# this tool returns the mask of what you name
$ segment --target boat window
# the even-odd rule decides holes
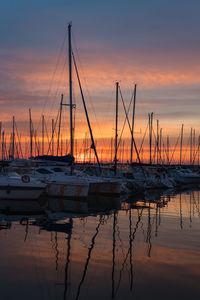
[[[37,168],[37,172],[38,172],[42,174],[52,174],[52,172],[46,169],[42,168],[38,169]]]
[[[64,171],[60,168],[56,167],[57,168],[53,168],[51,169],[55,172],[62,172]]]

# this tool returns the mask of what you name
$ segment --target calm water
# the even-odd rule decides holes
[[[199,299],[200,289],[200,191],[190,191],[177,194],[161,196],[157,193],[147,194],[120,204],[115,199],[109,202],[110,210],[105,213],[99,213],[95,204],[87,208],[84,215],[72,214],[51,214],[49,220],[43,216],[9,216],[1,215],[0,230],[0,300],[23,299],[113,299]],[[106,199],[102,199],[104,208]],[[58,221],[51,221],[57,217]],[[97,203],[102,203],[99,198]]]

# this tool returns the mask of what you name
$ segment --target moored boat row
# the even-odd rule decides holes
[[[36,166],[32,165],[30,160],[28,169],[27,166],[27,162],[24,166],[20,165],[20,167],[12,161],[12,167],[8,167],[0,173],[0,199],[36,199],[46,194],[48,197],[67,198],[85,198],[91,195],[117,196],[123,193],[128,193],[151,189],[173,188],[181,185],[190,184],[200,184],[200,175],[198,169],[195,170],[190,168],[172,167],[142,166],[129,167],[128,171],[120,172],[115,175],[112,174],[112,168],[107,167],[106,172],[102,173],[98,177],[95,172],[88,174],[87,167],[75,169],[73,175],[70,174],[69,169],[65,166],[56,164],[54,165],[50,165],[43,163]]]

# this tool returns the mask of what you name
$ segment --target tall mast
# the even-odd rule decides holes
[[[4,134],[4,159],[8,159],[7,150],[7,145],[5,133]]]
[[[195,141],[195,128],[193,131],[193,160],[192,158],[193,164],[195,164],[195,150],[196,146]]]
[[[2,134],[1,130],[2,132],[2,122],[0,122],[0,144],[1,142]]]
[[[112,151],[113,147],[113,138],[111,138],[111,160],[110,160],[112,164],[112,155],[113,149]]]
[[[122,146],[122,159],[121,160],[123,165],[124,161],[124,151],[125,141],[123,141]]]
[[[29,120],[30,134],[30,157],[32,157],[32,148],[33,144],[32,137],[32,124],[31,113],[31,109],[29,109]]]
[[[60,153],[62,157],[63,151],[63,147],[62,134],[61,135],[61,148]]]
[[[68,47],[69,65],[69,90],[70,108],[70,136],[71,148],[70,153],[73,158],[73,111],[72,94],[72,57],[71,40],[71,24],[69,24],[68,27]]]
[[[184,124],[182,124],[181,130],[181,134],[180,147],[180,165],[182,165],[182,152],[183,138],[183,130]]]
[[[153,116],[153,111],[150,115],[149,113],[149,148],[150,154],[148,155],[150,155],[149,160],[150,166],[152,163],[152,154],[151,156],[152,148],[152,132]]]
[[[135,83],[134,90],[134,97],[133,108],[132,123],[132,132],[133,134],[134,132],[134,126],[135,114],[135,110],[136,94],[136,85]],[[133,159],[133,135],[132,133],[131,139],[131,153],[130,162],[132,165]]]
[[[200,134],[198,137],[198,166],[199,164],[199,155],[200,141]]]
[[[0,139],[1,141],[1,136],[2,126],[2,122],[0,122]]]
[[[167,134],[167,163],[169,166],[169,137]]]
[[[42,115],[42,155],[44,155],[44,115]]]
[[[15,150],[15,118],[13,115],[13,120],[12,124],[13,128],[12,137],[12,159],[14,159],[15,152],[14,154]]]
[[[190,166],[192,163],[192,141],[193,141],[192,137],[193,133],[193,129],[191,127],[190,138]]]
[[[54,155],[54,119],[52,119],[52,155]]]
[[[59,149],[60,135],[61,123],[62,113],[63,99],[63,93],[61,96],[60,108],[59,117],[59,125],[58,132],[57,147],[57,157],[58,155]]]
[[[5,147],[4,142],[4,130],[2,133],[2,160],[3,162],[5,158],[4,151]]]
[[[160,164],[162,164],[162,128],[160,128],[160,143],[159,147],[160,155]]]
[[[35,153],[35,157],[37,155],[36,150],[37,152],[37,130],[34,131],[35,147],[35,152],[34,150]]]
[[[115,152],[114,165],[114,169],[116,175],[117,172],[117,152],[118,148],[117,150],[118,146],[118,98],[119,84],[120,83],[116,82],[116,118],[115,122],[116,120],[115,129]]]
[[[157,150],[157,166],[159,162],[159,120],[157,120],[157,142],[156,140],[157,148],[156,146]]]

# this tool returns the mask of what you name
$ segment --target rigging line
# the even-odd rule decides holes
[[[163,142],[163,144],[162,144],[165,154],[168,159],[170,165],[171,162],[168,157],[168,155],[166,151],[165,142],[164,144],[163,136],[161,136],[161,142]],[[159,148],[160,160],[162,164],[164,163],[164,159],[162,159],[161,154],[161,152]],[[153,128],[153,132],[155,140],[156,142],[156,135],[154,130]]]
[[[58,94],[58,93],[62,88],[62,84],[64,71],[66,67],[67,63],[67,58],[66,58],[63,65],[60,75],[58,82],[57,88],[53,97],[54,99],[54,102],[53,100],[50,108],[49,111],[48,123],[49,121],[52,118],[53,114],[52,116],[52,111],[54,111],[53,106],[54,108],[55,102],[57,105],[57,100],[55,100],[57,98]],[[67,81],[66,79],[65,81]]]
[[[49,139],[47,127],[46,120],[44,120],[44,124],[47,138],[48,143],[49,145]]]
[[[60,136],[61,126],[62,116],[63,100],[63,95],[62,93],[61,98],[59,113],[59,122],[57,141],[57,157],[58,155],[58,154],[60,146]]]
[[[187,151],[188,146],[190,141],[190,137],[189,136],[188,141],[185,152],[184,151],[183,162],[184,162],[186,157]]]
[[[143,138],[140,146],[139,153],[139,155],[142,149],[143,145],[146,135],[148,128],[148,122],[147,124]]]
[[[67,35],[67,32],[65,32],[63,41],[60,48],[58,56],[57,55],[56,65],[51,78],[50,82],[49,87],[46,98],[45,98],[42,110],[42,114],[44,114],[44,112],[47,102],[48,101],[52,86],[55,76],[56,72],[57,71],[61,56],[65,43]],[[39,127],[38,125],[37,128],[37,132],[39,128]]]
[[[125,118],[121,133],[117,147],[117,151],[118,150],[121,142],[122,136],[126,123],[127,120],[125,116]],[[129,115],[130,108],[133,100],[134,92],[133,90],[131,97],[128,109],[128,113],[127,111],[128,115]]]
[[[100,163],[97,152],[95,142],[94,140],[92,131],[87,110],[85,101],[82,88],[79,76],[77,67],[75,59],[73,52],[72,53],[72,57],[76,73],[79,86],[82,100],[83,105],[85,113],[85,114],[87,121],[88,127],[90,134],[91,141],[92,143],[91,147],[94,151],[99,168],[99,169],[101,173],[101,168]]]
[[[19,142],[19,146],[22,158],[23,158],[23,154],[21,146],[21,138],[20,140],[17,126],[16,121],[14,123],[17,134],[18,142]]]
[[[165,153],[167,159],[170,165],[170,163],[169,157],[165,146],[165,144],[163,138],[162,137],[163,142],[163,146]]]
[[[164,161],[161,156],[161,152],[160,149],[158,149],[160,158],[160,161],[163,165]],[[157,140],[156,135],[154,129],[155,128],[152,128],[154,136],[155,142]],[[163,147],[166,152],[165,147],[163,139],[163,136],[161,136],[161,142],[163,142]]]
[[[18,159],[19,157],[19,153],[18,144],[16,144],[16,150]]]
[[[86,76],[85,76],[83,68],[79,54],[78,48],[77,45],[74,34],[72,31],[72,36],[75,48],[76,53],[78,60],[80,68],[82,73],[82,77],[85,82],[86,87],[85,88],[89,96],[90,97],[87,85]],[[90,103],[92,107],[94,115],[95,115],[95,119],[96,117],[96,113],[95,111],[92,103]],[[89,100],[90,102],[90,99]]]
[[[194,148],[194,153],[193,157],[194,155],[192,163],[194,164],[196,159],[197,154],[199,151],[199,149],[200,145],[198,140],[198,145],[196,151]]]
[[[132,138],[134,145],[137,156],[139,163],[140,165],[141,163],[140,158],[137,148],[133,134],[130,124],[126,109],[122,94],[120,86],[119,85],[119,89],[121,98],[123,105],[127,120],[129,127],[132,137]],[[143,172],[143,173],[145,177],[145,173]],[[142,172],[143,170],[142,168]]]
[[[66,41],[67,33],[67,31],[64,36],[64,39],[61,46],[58,57],[57,58],[56,65],[53,73],[52,78],[50,82],[50,85],[46,99],[44,104],[42,113],[43,113],[48,99],[50,92],[53,81],[58,67],[60,60],[63,49]]]
[[[74,44],[76,53],[79,63],[80,68],[82,73],[82,75],[85,85],[85,89],[87,93],[90,104],[95,118],[96,122],[98,128],[104,145],[105,148],[106,146],[101,130],[101,127],[98,122],[97,117],[93,104],[91,100],[91,96],[87,85],[86,77],[84,73],[83,67],[81,62],[79,54],[78,49],[75,38],[73,31],[72,34],[73,42]]]
[[[155,138],[154,152],[153,157],[153,162],[155,165],[156,160],[156,156],[157,144],[157,139]],[[152,129],[153,129],[153,128],[152,127]]]
[[[37,143],[37,132],[35,129],[34,139],[35,137],[35,155],[37,151],[38,154],[39,152],[39,140]]]
[[[175,151],[180,137],[180,133],[177,139],[177,141],[175,145],[174,149],[172,153],[171,159],[169,163],[170,164],[171,164]]]
[[[167,152],[165,145],[165,143],[163,137],[162,138],[162,148],[164,149],[163,153],[163,157],[162,162],[164,165],[165,161],[165,155],[167,159],[167,163],[168,161],[170,166],[170,162]]]
[[[50,150],[51,144],[52,144],[55,132],[58,119],[59,115],[59,109],[58,111],[56,121],[55,121],[53,130],[53,134],[49,143],[48,151],[47,152],[47,156]]]

